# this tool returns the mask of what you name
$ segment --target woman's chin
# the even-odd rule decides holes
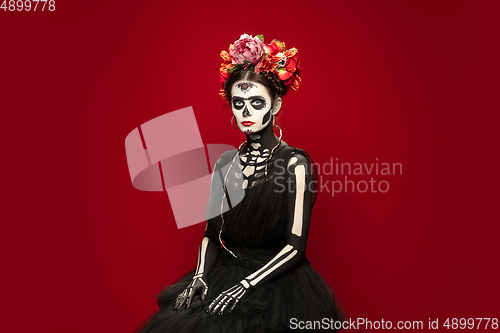
[[[244,128],[243,127],[242,132],[248,135],[259,135],[263,133],[263,129],[264,131],[268,126],[266,125],[265,127],[253,128],[253,126],[248,128]]]
[[[248,135],[251,135],[257,133],[253,130],[255,129],[249,128],[244,128],[243,127],[242,132]]]

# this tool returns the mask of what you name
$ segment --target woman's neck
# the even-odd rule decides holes
[[[254,134],[247,134],[247,143],[240,153],[240,160],[242,164],[243,183],[242,186],[243,189],[250,188],[257,184],[265,181],[266,172],[265,169],[267,161],[273,156],[273,149],[280,141],[274,133],[271,125]]]
[[[248,147],[252,146],[255,149],[262,151],[265,149],[269,149],[270,151],[278,144],[279,140],[274,133],[272,129],[272,125],[270,124],[260,131],[256,133],[252,134],[246,134],[247,138],[247,142],[246,146]]]

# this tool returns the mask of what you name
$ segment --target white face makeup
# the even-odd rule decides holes
[[[232,98],[231,102],[232,110],[236,120],[238,128],[243,132],[247,134],[253,134],[260,131],[270,124],[273,114],[277,113],[278,110],[271,110],[272,106],[272,102],[271,97],[266,87],[263,85],[253,81],[241,80],[234,83],[231,92]]]

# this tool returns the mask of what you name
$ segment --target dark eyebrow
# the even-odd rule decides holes
[[[233,96],[232,99],[247,100],[258,98],[261,98],[265,100],[265,98],[264,97],[260,95],[255,95],[257,96],[252,96],[245,98],[237,96]]]

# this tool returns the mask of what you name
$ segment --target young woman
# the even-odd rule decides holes
[[[233,113],[232,123],[246,135],[246,141],[236,150],[228,151],[221,155],[214,168],[210,201],[208,205],[206,230],[199,249],[197,267],[172,285],[166,288],[157,296],[159,310],[142,324],[139,332],[215,332],[298,332],[305,328],[307,332],[333,332],[344,319],[343,310],[332,289],[310,264],[305,255],[309,226],[316,193],[316,170],[308,153],[304,150],[292,147],[282,140],[282,131],[275,123],[275,117],[281,108],[283,96],[290,90],[297,90],[300,83],[300,68],[296,48],[286,49],[284,43],[274,40],[269,44],[265,44],[262,36],[253,37],[245,34],[221,54],[224,61],[221,68],[222,97],[231,105]],[[272,131],[275,126],[279,131],[279,137]]]

